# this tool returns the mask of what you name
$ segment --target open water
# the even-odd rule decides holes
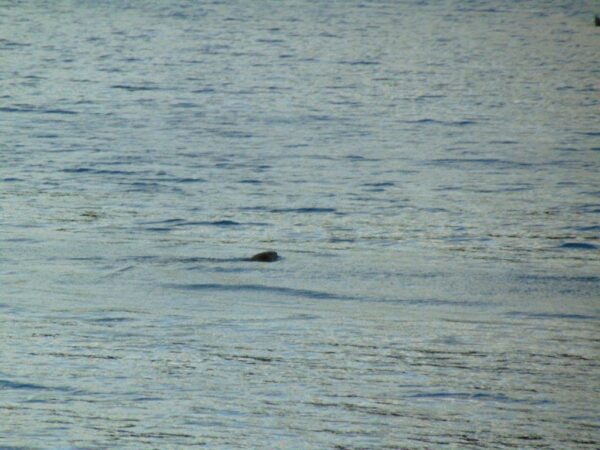
[[[0,447],[10,449],[176,448],[387,449],[420,448],[600,448],[600,29],[592,24],[600,5],[593,1],[310,1],[0,1]],[[243,261],[256,251],[276,249],[283,258],[271,264]]]

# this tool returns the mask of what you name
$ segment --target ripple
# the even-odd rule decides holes
[[[165,284],[164,286],[168,288],[177,289],[197,291],[216,291],[239,292],[251,292],[276,294],[294,297],[299,297],[315,299],[345,299],[350,298],[328,292],[304,289],[297,289],[285,287],[261,285],[259,284],[228,284],[206,283],[199,283],[197,284]]]
[[[558,319],[577,320],[591,320],[595,321],[600,318],[597,316],[585,315],[581,314],[565,313],[544,313],[532,312],[514,311],[510,311],[503,314],[508,317],[518,317],[534,319],[541,319],[554,320]]]
[[[240,222],[228,219],[215,220],[211,221],[198,221],[179,219],[166,219],[168,220],[161,221],[143,222],[142,225],[152,225],[146,228],[148,230],[155,230],[162,231],[178,228],[199,226],[222,227],[228,228],[231,227],[270,226],[270,224],[265,222]]]
[[[544,283],[551,282],[566,283],[570,282],[585,283],[600,283],[600,276],[588,275],[545,275],[525,274],[521,274],[516,277],[524,282],[533,283]]]
[[[31,106],[24,106],[22,107],[0,107],[0,112],[23,113],[34,113],[47,114],[70,115],[75,115],[79,113],[71,110],[47,108],[42,108]]]
[[[297,213],[301,214],[316,213],[334,213],[338,211],[334,208],[322,207],[305,207],[301,208],[285,208],[271,209],[270,212],[275,213]]]
[[[33,44],[28,43],[12,41],[8,40],[9,39],[0,38],[0,48],[7,50],[15,48],[29,47]]]
[[[101,317],[103,318],[91,319],[88,322],[104,324],[105,323],[109,324],[126,322],[130,322],[135,320],[135,319],[128,317]]]
[[[134,175],[138,172],[130,171],[118,170],[96,169],[88,167],[75,167],[71,168],[62,169],[63,172],[68,173],[77,173],[75,174],[84,173],[88,173],[98,175]]]
[[[431,125],[454,126],[462,126],[473,125],[477,123],[477,121],[468,119],[456,121],[447,121],[428,118],[423,119],[402,121],[402,123],[420,125]]]
[[[425,165],[457,166],[471,166],[475,165],[488,166],[499,166],[504,168],[523,167],[528,167],[532,164],[494,158],[440,158],[438,159],[434,159],[424,162]]]
[[[66,388],[54,387],[31,383],[24,383],[12,381],[4,379],[4,380],[0,379],[0,390],[6,389],[21,390],[49,390],[66,391],[70,390]]]
[[[563,249],[574,250],[597,250],[598,246],[594,244],[582,242],[567,242],[560,245],[559,248]]]
[[[162,87],[155,86],[141,85],[137,86],[133,85],[124,85],[118,84],[116,85],[112,85],[111,88],[124,90],[132,92],[141,91],[151,91],[160,90],[161,88]]]
[[[92,360],[96,359],[101,360],[118,360],[122,358],[110,355],[103,355],[88,353],[77,353],[55,352],[51,352],[49,353],[45,353],[44,356],[49,356],[61,358],[76,359],[80,359]],[[37,354],[34,356],[38,356]]]
[[[345,65],[356,66],[372,66],[381,65],[381,63],[377,61],[363,60],[355,60],[351,61],[343,60],[344,61],[339,61],[339,64]]]
[[[575,230],[583,232],[594,231],[600,231],[600,225],[592,225],[594,226],[590,226],[576,227],[574,228]]]

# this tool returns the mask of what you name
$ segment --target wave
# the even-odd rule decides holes
[[[598,246],[594,244],[583,242],[568,242],[561,244],[558,248],[570,250],[597,250]]]
[[[348,297],[328,292],[304,289],[299,289],[284,287],[255,284],[228,284],[206,283],[196,283],[194,284],[166,284],[165,287],[176,289],[198,291],[214,291],[237,292],[251,292],[276,294],[281,295],[322,300],[323,299],[351,299]]]
[[[270,212],[275,213],[334,213],[338,211],[334,208],[320,207],[304,207],[302,208],[283,208],[271,209]]]
[[[162,88],[155,86],[144,86],[124,85],[119,84],[115,85],[112,85],[111,88],[124,90],[132,92],[139,91],[150,91],[159,90]]]
[[[553,313],[533,312],[511,311],[503,314],[508,317],[515,317],[533,319],[542,319],[551,320],[558,319],[581,320],[597,320],[600,318],[597,316],[580,314],[568,313]]]
[[[447,121],[428,118],[423,118],[425,119],[409,120],[402,121],[402,123],[420,125],[432,125],[455,126],[461,126],[472,125],[477,123],[477,121],[469,119],[462,120],[456,121]]]
[[[12,381],[4,379],[0,379],[0,390],[7,389],[11,389],[18,390],[16,389],[35,390],[55,390],[64,391],[69,389],[63,388],[51,387],[38,384],[30,383],[24,383]]]
[[[71,115],[75,115],[79,113],[71,110],[62,109],[50,108],[41,108],[33,106],[23,106],[21,107],[0,107],[0,112],[19,113],[29,113],[50,114]]]

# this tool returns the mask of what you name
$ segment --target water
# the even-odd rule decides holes
[[[593,1],[477,2],[307,1],[121,2],[23,2],[0,0],[0,446],[4,448],[436,448],[598,448],[600,444],[600,231],[599,32],[593,25]],[[283,257],[275,263],[252,263],[242,259],[271,248]]]

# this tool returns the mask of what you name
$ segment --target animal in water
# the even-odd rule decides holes
[[[595,26],[600,27],[600,15],[595,15]]]
[[[261,252],[254,255],[250,258],[248,259],[249,261],[266,262],[272,262],[276,261],[279,257],[276,251],[265,251],[265,252]]]

